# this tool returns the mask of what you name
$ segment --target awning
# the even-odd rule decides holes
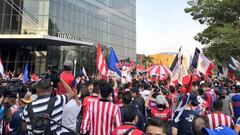
[[[42,46],[40,45],[49,46],[67,46],[78,45],[89,46],[93,46],[94,44],[90,42],[75,40],[62,38],[53,36],[45,35],[31,35],[9,34],[0,34],[0,46],[5,45],[16,45],[37,46]]]

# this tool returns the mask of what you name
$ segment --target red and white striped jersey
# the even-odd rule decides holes
[[[227,127],[232,128],[234,127],[234,123],[232,119],[232,118],[222,113],[210,113],[212,114],[208,114],[207,116],[209,120],[210,129],[214,129],[220,126],[224,126],[223,125]]]
[[[99,100],[99,101],[94,102],[89,105],[86,112],[83,116],[83,118],[81,126],[81,133],[84,134],[89,133],[89,135],[107,135],[111,134],[114,129],[115,128],[120,126],[121,124],[121,116],[119,107],[111,102],[107,102]]]

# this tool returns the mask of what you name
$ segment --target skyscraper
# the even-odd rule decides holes
[[[96,71],[95,66],[95,45],[99,42],[102,46],[103,50],[107,55],[109,52],[109,48],[113,47],[119,59],[131,58],[131,59],[136,57],[136,0],[1,0],[0,3],[0,16],[0,55],[2,58],[4,66],[9,70],[20,72],[23,70],[22,65],[28,61],[32,72],[41,73],[46,69],[47,65],[54,64],[61,66],[65,60],[72,60],[77,68],[84,66],[88,72],[94,73]]]

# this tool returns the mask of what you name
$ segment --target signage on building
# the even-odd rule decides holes
[[[69,39],[74,40],[81,40],[82,41],[82,39],[80,37],[80,36],[67,33],[58,32],[57,35],[57,37]]]

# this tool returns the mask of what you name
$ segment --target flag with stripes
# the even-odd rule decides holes
[[[205,56],[203,54],[197,47],[195,50],[195,51],[191,66],[194,69],[198,69],[196,70],[202,73],[207,76],[211,75],[211,72],[214,68],[215,67],[213,63]]]
[[[189,101],[190,97],[190,93],[188,92],[182,99],[179,105],[174,113],[173,112],[172,120],[176,123],[180,121],[180,118],[182,114],[185,109],[185,107]]]
[[[240,65],[239,60],[238,62],[235,58],[231,57],[229,61],[228,68],[233,71],[236,72],[240,72]]]
[[[180,48],[178,53],[175,58],[170,68],[170,69],[172,72],[171,82],[175,83],[178,82],[179,84],[183,84],[183,78],[188,75],[186,68],[184,67],[183,60],[183,54],[181,52],[181,48]]]
[[[104,55],[103,56],[102,50],[99,43],[98,42],[97,49],[97,53],[96,64],[97,68],[99,71],[100,75],[104,76],[103,77],[103,79],[107,80],[108,72],[108,67],[106,63]]]

